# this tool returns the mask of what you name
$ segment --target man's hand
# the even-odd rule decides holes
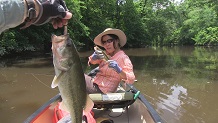
[[[55,29],[63,27],[63,26],[68,24],[68,20],[72,17],[72,13],[71,13],[67,11],[66,12],[66,16],[65,17],[61,19],[62,18],[53,18],[51,21],[52,24]]]
[[[28,27],[33,24],[34,25],[38,25],[36,26],[42,25],[48,22],[51,22],[54,28],[57,29],[58,27],[62,27],[65,25],[67,25],[68,21],[72,16],[72,13],[69,12],[64,1],[62,0],[25,0],[26,2],[28,14],[25,23],[25,27],[24,25],[21,29]],[[31,13],[31,14],[28,13],[32,12]]]
[[[40,13],[36,21],[32,24],[37,25],[41,25],[46,23],[50,21],[52,22],[54,28],[62,27],[63,25],[67,25],[68,20],[72,17],[72,15],[68,10],[64,1],[62,0],[35,0],[37,1],[41,4],[41,8],[39,13]]]

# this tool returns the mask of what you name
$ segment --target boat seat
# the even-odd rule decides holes
[[[94,108],[122,108],[126,107],[134,102],[135,100],[134,101],[135,94],[130,91],[131,92],[127,92],[126,91],[122,92],[112,93],[103,94],[101,93],[89,94],[90,98],[93,100],[94,104]]]

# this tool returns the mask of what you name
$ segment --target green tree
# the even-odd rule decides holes
[[[81,14],[83,17],[81,20],[82,23],[86,26],[89,33],[87,33],[85,37],[81,41],[85,43],[86,50],[87,49],[93,49],[93,44],[94,46],[93,40],[95,36],[96,36],[106,28],[110,27],[114,27],[114,23],[116,22],[115,11],[116,13],[116,1],[112,0],[105,1],[99,0],[84,0],[84,3],[82,8],[81,9]],[[79,27],[83,30],[85,29],[83,27]]]
[[[179,12],[182,13],[183,21],[182,25],[176,30],[177,34],[179,34],[179,41],[177,41],[181,44],[195,44],[195,40],[193,40],[198,33],[203,30],[210,27],[217,27],[217,14],[215,10],[216,7],[214,7],[215,3],[209,0],[208,1],[202,0],[195,1],[191,0],[187,0],[182,4],[180,5],[179,10],[183,10]]]
[[[93,49],[94,44],[93,41],[94,37],[108,27],[122,29],[126,33],[128,40],[126,47],[136,48],[137,47],[153,46],[174,45],[217,45],[218,10],[218,0],[186,0],[179,4],[175,4],[173,0],[109,0],[105,1],[99,0],[65,0],[69,10],[73,13],[73,17],[68,24],[68,31],[70,35],[77,47],[77,49]],[[3,33],[0,36],[0,55],[8,54],[16,52],[31,51],[41,51],[45,50],[49,53],[51,45],[50,38],[52,33],[59,35],[63,33],[63,29],[54,30],[51,24],[46,24],[40,27],[32,26],[24,30],[19,30],[20,26]]]
[[[129,47],[144,47],[142,46],[146,45],[145,33],[145,29],[141,19],[138,12],[135,7],[133,0],[126,0],[126,2],[123,7],[123,13],[122,11],[123,20],[123,24],[122,26],[127,36],[128,40],[127,44],[128,44]]]
[[[217,45],[218,43],[218,27],[209,27],[205,29],[198,32],[198,33],[193,40],[195,40],[197,46],[198,45]]]

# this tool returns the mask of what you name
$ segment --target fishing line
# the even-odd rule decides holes
[[[82,22],[73,17],[72,19],[73,19],[78,23],[82,30],[82,31],[85,35],[86,36],[94,43],[93,39],[88,35],[86,34],[85,30],[81,24],[80,22]],[[68,8],[67,10],[69,11]],[[66,8],[67,8],[67,7],[66,6]],[[66,27],[66,26],[65,25],[65,27]]]
[[[26,74],[30,74],[42,84],[47,87],[51,89],[51,87],[47,85],[39,79],[32,73],[24,73]],[[58,90],[53,89],[56,91]],[[42,73],[41,75],[43,75]],[[40,74],[39,73],[39,75],[40,75]]]
[[[41,74],[37,73],[37,74],[35,72],[34,75],[39,75],[48,76],[55,76],[52,74]],[[32,74],[34,73],[24,73],[27,74]]]
[[[75,18],[74,17],[75,20],[79,25],[81,27],[82,31],[85,35],[86,36],[93,42],[95,46],[94,45],[94,50],[98,50],[102,51],[102,52],[105,57],[105,59],[106,61],[110,59],[110,57],[106,54],[107,53],[95,44],[93,39],[88,35],[86,33],[84,29],[81,24],[80,22],[79,24],[79,21]]]
[[[81,27],[83,33],[85,34],[85,36],[87,36],[94,43],[94,40],[90,36],[86,34],[85,29],[82,26],[81,23],[79,23],[79,21],[76,18],[73,18],[79,25]],[[80,21],[81,22],[81,21]]]

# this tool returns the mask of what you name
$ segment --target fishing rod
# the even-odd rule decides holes
[[[81,28],[83,32],[95,45],[94,50],[98,50],[102,52],[104,56],[104,58],[107,62],[110,58],[111,57],[107,55],[106,52],[96,45],[91,37],[85,33],[85,31],[82,26],[76,18],[74,18]]]
[[[94,50],[98,50],[102,52],[105,57],[104,57],[107,62],[110,58],[105,52],[104,50],[103,50],[95,44],[93,40],[90,36],[86,34],[84,29],[79,21],[75,18],[73,18],[79,25],[81,28],[84,34],[96,45],[94,48]],[[64,34],[67,34],[67,26],[64,26]],[[69,10],[66,5],[65,3],[64,6],[67,10],[68,12]]]

